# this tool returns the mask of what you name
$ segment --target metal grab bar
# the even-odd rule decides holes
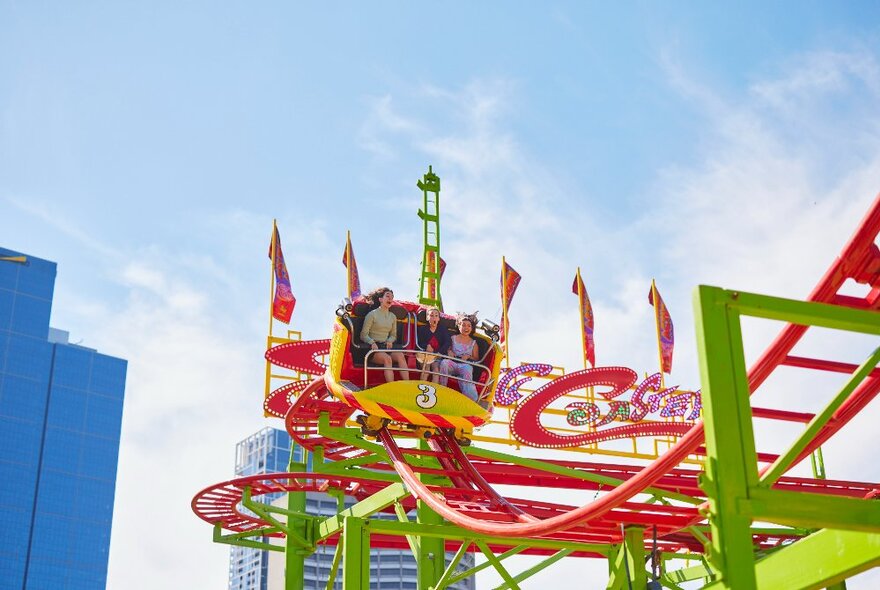
[[[420,354],[429,354],[433,355],[439,359],[448,359],[458,363],[464,363],[474,367],[483,369],[491,376],[491,370],[485,365],[479,363],[481,362],[468,361],[455,357],[438,353],[426,353],[422,351],[406,349],[386,349],[380,348],[376,350],[369,350],[366,355],[364,361],[364,386],[367,387],[368,381],[368,371],[373,370],[410,370],[408,366],[404,369],[400,367],[395,367],[393,363],[390,368],[383,366],[369,366],[370,356],[374,353],[382,352],[390,354],[396,352],[403,353],[406,359],[406,355]],[[460,377],[453,377],[437,371],[424,371],[429,374],[435,374],[439,376],[443,376],[473,384],[478,390],[478,400],[485,399],[485,394],[489,387],[494,383],[495,379],[490,377],[485,383],[481,383],[472,379],[467,379]]]
[[[439,371],[435,371],[423,369],[419,372],[429,375],[445,376],[451,379],[472,383],[478,389],[478,402],[485,400],[488,398],[487,392],[493,388],[496,380],[490,376],[484,384],[478,381],[470,380],[459,377],[453,377]],[[459,359],[455,362],[466,362]]]
[[[480,363],[484,363],[489,354],[494,350],[495,341],[488,337],[482,337],[474,333],[471,337],[476,340],[478,338],[488,343],[486,350],[477,362]],[[418,339],[418,321],[416,320],[415,326],[416,330],[415,347],[419,352],[428,352],[420,346]],[[450,333],[450,337],[456,334]],[[432,352],[429,354],[438,354],[433,352]]]

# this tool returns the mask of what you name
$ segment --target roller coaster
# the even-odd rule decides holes
[[[208,486],[192,499],[193,512],[214,527],[214,541],[285,552],[286,589],[302,588],[303,558],[321,544],[337,547],[328,590],[341,578],[344,590],[370,589],[369,549],[376,548],[412,549],[417,562],[419,590],[439,589],[491,567],[504,582],[497,588],[524,588],[531,577],[565,558],[595,558],[608,560],[607,588],[846,588],[846,579],[880,565],[880,483],[829,479],[825,472],[820,448],[864,410],[880,391],[880,347],[859,363],[794,353],[796,346],[812,328],[880,336],[880,195],[845,246],[804,302],[700,285],[693,294],[702,389],[697,393],[666,389],[650,379],[638,386],[623,367],[597,367],[560,375],[551,365],[530,364],[504,369],[492,324],[480,336],[480,400],[470,401],[455,389],[420,379],[387,383],[370,373],[369,353],[359,352],[357,319],[364,316],[363,300],[344,301],[337,311],[332,339],[312,340],[270,337],[267,353],[267,385],[276,371],[288,371],[287,383],[268,392],[263,405],[267,415],[281,418],[294,442],[312,454],[312,470],[292,463],[289,472],[239,478]],[[782,368],[841,375],[842,388],[823,395],[827,405],[816,411],[754,406],[752,395]],[[395,301],[403,352],[419,353],[414,337],[427,303],[439,302],[438,251],[426,242],[424,276],[433,296],[417,304]],[[782,330],[750,367],[745,364],[742,317],[782,322]],[[626,390],[633,393],[626,411],[608,412],[607,419],[557,424],[566,411],[551,408],[556,400],[621,409],[625,404],[613,399]],[[755,422],[785,423],[800,432],[786,449],[756,447]],[[305,513],[306,492],[328,492],[340,499],[338,515],[324,517]],[[430,171],[419,185],[425,196],[425,222],[436,221],[439,180]],[[541,556],[534,566],[518,573],[509,566],[513,555]],[[467,551],[483,555],[481,564],[462,570],[459,563]],[[262,495],[287,493],[285,506],[260,502]],[[813,477],[791,475],[793,467],[809,459]],[[864,286],[864,296],[846,294],[850,282]],[[597,583],[573,579],[571,588],[600,587]],[[636,445],[636,439],[654,442],[653,454]],[[585,499],[578,506],[553,500],[557,497]],[[632,451],[608,443],[632,439]],[[507,436],[489,436],[493,428],[510,428]],[[682,399],[690,400],[687,411],[673,411]],[[633,412],[644,393],[643,413]],[[501,452],[500,444],[517,448],[518,452]],[[772,403],[774,390],[760,396]],[[431,196],[435,214],[426,213]],[[440,556],[454,554],[448,566]]]

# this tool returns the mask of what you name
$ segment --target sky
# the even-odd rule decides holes
[[[597,361],[654,373],[657,359],[648,289],[654,278],[676,322],[676,355],[672,379],[689,389],[698,387],[691,293],[698,283],[803,299],[840,251],[880,188],[880,6],[873,2],[673,3],[490,2],[402,3],[230,3],[0,2],[0,245],[59,263],[51,325],[71,332],[71,340],[129,360],[108,582],[108,588],[226,588],[228,547],[211,543],[211,528],[193,515],[188,505],[195,492],[232,476],[235,443],[268,424],[261,411],[270,275],[267,252],[273,219],[277,219],[297,305],[291,325],[307,338],[325,338],[346,285],[341,256],[350,229],[364,288],[391,284],[399,298],[416,299],[421,251],[420,193],[414,183],[431,167],[441,178],[441,253],[449,265],[442,287],[445,306],[498,320],[501,255],[524,276],[511,309],[511,358],[578,368],[580,361],[577,303],[569,288],[579,265],[595,309]],[[830,477],[879,481],[880,468],[868,449],[880,408],[876,400],[825,453]],[[815,389],[829,379],[794,377],[765,385],[767,403],[817,409],[825,398]],[[834,359],[860,363],[877,341],[822,333],[803,344],[805,350],[834,348]],[[604,583],[605,564],[569,560],[533,579],[535,583],[562,583],[577,578]],[[752,359],[779,327],[747,323],[746,350]],[[849,588],[875,588],[880,580],[873,571],[851,581]],[[498,580],[484,575],[480,588]]]

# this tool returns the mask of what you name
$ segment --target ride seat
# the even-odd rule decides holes
[[[477,345],[477,362],[483,365],[487,365],[488,358],[484,358],[490,346],[489,342],[479,337],[475,337]],[[478,383],[485,383],[488,378],[488,371],[478,366],[473,366],[473,380]]]
[[[443,317],[442,314],[438,325],[443,328],[447,329],[452,334],[457,334],[458,332],[456,327],[454,318]],[[420,309],[416,315],[417,325],[423,325],[427,324],[426,312],[424,309]]]
[[[350,349],[352,360],[352,365],[356,367],[363,367],[365,358],[370,347],[363,342],[360,337],[366,315],[376,307],[360,301],[360,303],[355,304],[351,313],[352,325],[352,332],[350,336]],[[414,332],[410,331],[411,317],[405,308],[399,305],[392,305],[389,310],[397,319],[396,343],[401,348],[412,348],[412,343]],[[377,366],[371,362],[370,366]],[[414,360],[410,364],[414,366]]]
[[[368,349],[360,339],[360,335],[363,325],[365,316],[372,308],[368,303],[362,302],[354,304],[352,311],[350,314],[352,324],[350,338],[350,350],[352,358],[352,364],[357,367],[363,367],[364,360]]]

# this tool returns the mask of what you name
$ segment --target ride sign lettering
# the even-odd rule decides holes
[[[514,411],[510,423],[511,432],[516,439],[525,444],[543,448],[569,448],[602,441],[643,436],[683,435],[701,415],[701,392],[680,391],[677,387],[662,388],[661,374],[655,373],[637,385],[638,375],[632,369],[617,366],[586,369],[568,374],[550,381],[525,398]],[[564,406],[567,411],[566,420],[570,426],[591,426],[593,431],[576,434],[558,434],[541,425],[541,414],[555,401],[568,393],[593,387],[598,400],[606,400],[604,416],[600,405],[592,401],[576,401]],[[523,398],[518,388],[531,379],[527,374],[548,375],[553,367],[544,363],[520,366],[507,372],[500,380],[495,401],[506,406]],[[650,413],[664,418],[681,417],[687,422],[669,422],[643,421]],[[617,399],[630,389],[633,393],[628,400]],[[602,428],[616,421],[626,422],[626,425]]]

